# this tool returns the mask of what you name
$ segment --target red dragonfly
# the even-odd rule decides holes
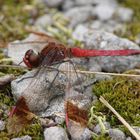
[[[76,47],[69,47],[69,48],[64,45],[53,38],[45,34],[45,35],[41,33],[38,35],[42,35],[47,37],[47,41],[48,43],[42,50],[42,51],[37,54],[31,49],[26,52],[24,58],[23,57],[23,62],[30,68],[35,68],[46,65],[47,66],[51,66],[55,64],[59,64],[60,63],[65,62],[65,58],[82,57],[88,57],[105,56],[121,56],[136,55],[140,54],[140,50],[129,49],[123,50],[91,50],[83,49]],[[74,107],[76,109],[72,109],[72,104],[68,102],[68,106],[69,104],[71,107],[66,107],[67,111],[66,112],[66,123],[68,126],[68,119],[69,117],[74,119],[77,120],[79,120],[70,113],[69,114],[68,110],[72,110],[69,112],[76,110],[75,112],[79,111],[78,110],[78,108]],[[86,119],[88,118],[81,113],[82,115],[80,116],[84,116],[84,120],[86,117]],[[85,111],[80,111],[83,112]],[[79,114],[78,112],[77,114]]]

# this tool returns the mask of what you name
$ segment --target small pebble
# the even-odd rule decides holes
[[[1,120],[0,121],[0,131],[4,130],[5,128],[5,122]]]

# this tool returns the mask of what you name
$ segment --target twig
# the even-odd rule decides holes
[[[118,76],[131,77],[140,77],[140,75],[132,74],[127,74],[113,73],[99,72],[89,71],[85,71],[77,70],[76,69],[77,73],[90,74],[96,74],[105,75]],[[6,67],[11,68],[17,68],[30,69],[30,68],[24,66],[12,65],[0,65],[0,68]],[[68,70],[58,70],[61,72],[68,72]],[[72,69],[71,72],[75,73],[74,69],[73,71]],[[52,67],[53,69],[53,66]]]
[[[26,30],[27,32],[35,34],[39,36],[43,36],[49,38],[53,38],[45,33],[33,30],[34,29],[25,28],[25,32]]]
[[[113,73],[101,72],[87,71],[75,70],[78,72],[76,73],[90,74],[96,74],[105,75],[118,76],[132,77],[140,77],[140,75],[132,74],[127,74]],[[62,72],[68,72],[68,70],[59,70]],[[71,70],[71,72],[76,72],[73,70]]]
[[[3,68],[7,68],[5,67],[9,68],[13,68],[26,69],[31,69],[29,68],[24,66],[12,65],[1,65],[0,63],[0,69]]]
[[[27,41],[25,42],[13,42],[9,44],[12,45],[16,45],[29,44],[45,44],[49,42],[45,41]]]
[[[99,99],[102,103],[112,111],[117,117],[128,129],[132,134],[134,136],[136,136],[134,137],[138,140],[140,140],[140,135],[138,135],[134,129],[126,122],[124,118],[120,116],[112,106],[101,96]]]

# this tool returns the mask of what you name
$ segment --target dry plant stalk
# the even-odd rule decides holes
[[[132,74],[126,74],[114,73],[104,72],[100,72],[88,71],[76,70],[77,73],[88,74],[95,74],[106,75],[117,76],[130,77],[140,77],[140,75]],[[62,72],[68,72],[68,70],[59,70]],[[70,71],[74,73],[76,71],[72,70]]]
[[[127,123],[123,117],[122,118],[118,112],[116,112],[116,110],[104,99],[101,95],[99,99],[106,107],[108,107],[117,117],[128,129],[137,140],[140,140],[140,135],[138,135],[136,131]]]

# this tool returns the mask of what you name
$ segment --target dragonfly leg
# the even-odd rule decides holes
[[[21,82],[21,81],[29,78],[33,78],[36,77],[40,70],[40,68],[38,69],[37,70],[34,74],[30,76],[24,77],[17,81],[17,83]]]
[[[52,82],[50,84],[48,88],[49,91],[51,89],[53,84],[57,77],[60,71],[58,69],[60,65],[60,63],[57,67],[57,68],[52,67],[48,67],[48,68],[53,69],[57,71],[57,73],[54,78]]]
[[[81,79],[78,75],[76,68],[76,67],[73,62],[73,61],[69,59],[67,60],[62,60],[64,61],[58,63],[62,63],[69,62],[71,63],[76,74],[77,79]],[[80,83],[81,93],[83,93],[81,84]]]

